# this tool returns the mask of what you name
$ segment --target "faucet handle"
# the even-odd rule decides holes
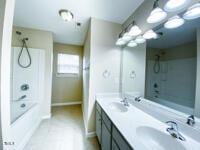
[[[186,122],[188,125],[193,126],[195,123],[195,119],[194,115],[190,115],[187,119],[187,122]]]
[[[178,130],[178,126],[176,122],[172,121],[167,121],[166,124],[167,124],[172,128],[170,129]]]

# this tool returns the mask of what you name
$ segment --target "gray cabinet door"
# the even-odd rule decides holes
[[[101,146],[102,150],[110,150],[111,146],[111,135],[109,131],[103,122],[102,123],[102,133]]]
[[[99,142],[101,145],[101,123],[102,125],[101,120],[101,116],[97,109],[96,110],[96,134]]]
[[[112,139],[112,150],[120,150],[115,141]]]

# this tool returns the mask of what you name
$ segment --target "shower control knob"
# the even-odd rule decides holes
[[[24,85],[20,85],[22,86],[20,87],[22,91],[27,91],[29,89],[29,85],[27,84],[22,84]]]

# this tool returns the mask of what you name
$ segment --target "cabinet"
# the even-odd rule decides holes
[[[105,124],[105,123],[102,122],[102,133],[101,148],[103,150],[110,150],[111,148],[111,135]]]
[[[96,133],[99,143],[101,143],[101,124],[102,126],[101,116],[100,112],[96,109]]]
[[[124,138],[115,126],[107,115],[103,110],[97,102],[96,105],[96,132],[98,140],[101,146],[101,150],[134,150],[130,146],[126,141]]]

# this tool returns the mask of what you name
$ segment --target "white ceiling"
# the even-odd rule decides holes
[[[54,34],[54,41],[57,42],[69,44],[82,45],[84,41],[88,27],[90,17],[93,17],[105,20],[122,24],[138,7],[142,4],[144,0],[16,0],[16,3],[14,19],[14,25],[23,27],[27,27],[37,29],[52,31]],[[67,9],[73,12],[75,17],[74,21],[70,22],[64,22],[57,13],[61,9]],[[81,22],[83,26],[79,27],[76,26],[75,22]]]

